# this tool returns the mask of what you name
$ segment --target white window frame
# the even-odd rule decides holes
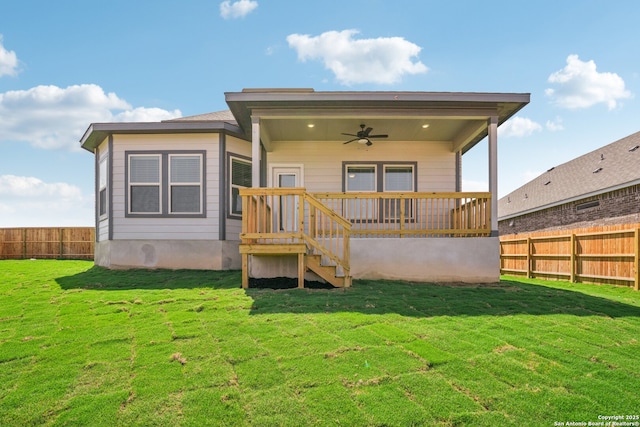
[[[377,188],[378,166],[375,164],[350,164],[346,163],[345,166],[345,192],[377,192]],[[374,190],[349,190],[349,168],[373,168],[374,184]]]
[[[234,161],[238,162],[243,163],[251,168],[252,164],[251,160],[246,159],[235,155],[229,154],[229,169],[228,173],[229,179],[229,188],[228,193],[229,201],[228,206],[229,206],[227,214],[230,218],[242,219],[242,211],[238,212],[234,212],[234,204],[233,195],[234,189],[237,189],[238,191],[243,188],[251,188],[246,186],[238,185],[233,183],[233,165]]]
[[[384,163],[382,166],[383,172],[382,170],[383,175],[382,178],[383,192],[389,192],[386,188],[386,180],[387,168],[411,168],[411,190],[400,190],[402,191],[411,192],[415,192],[415,165],[411,164],[400,164]],[[391,190],[395,192],[398,192],[398,190]]]
[[[128,214],[135,215],[158,215],[162,214],[163,201],[162,194],[163,196],[162,179],[163,169],[162,154],[158,153],[148,154],[133,153],[128,155],[128,174],[127,178],[128,186]],[[139,157],[158,158],[159,171],[158,182],[139,182],[131,183],[131,172],[132,171],[131,162],[133,158],[141,158]],[[143,186],[158,187],[159,198],[158,203],[158,211],[152,212],[146,211],[142,212],[132,211],[132,198],[133,196],[132,187],[141,187]]]
[[[202,214],[203,210],[203,184],[204,174],[203,155],[200,153],[194,153],[190,154],[184,153],[175,154],[169,153],[168,156],[167,166],[168,170],[168,184],[167,182],[168,190],[168,214],[173,215],[182,215],[180,214],[195,215]],[[199,181],[187,182],[172,182],[171,177],[172,159],[178,157],[199,157]],[[178,186],[198,186],[199,204],[199,211],[172,211],[172,188]]]
[[[101,219],[108,217],[108,157],[104,156],[99,162],[98,175],[98,182],[99,182],[97,206],[98,210],[98,217]],[[104,202],[103,199],[103,191],[104,193]]]

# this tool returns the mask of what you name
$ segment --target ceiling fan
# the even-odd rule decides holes
[[[372,146],[371,138],[386,138],[389,136],[386,134],[370,135],[370,133],[373,129],[370,127],[365,128],[365,123],[360,125],[361,130],[356,133],[358,134],[342,133],[342,135],[353,136],[354,138],[343,143],[346,144],[356,141],[361,144],[365,144],[368,146]]]

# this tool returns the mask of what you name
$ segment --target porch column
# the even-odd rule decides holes
[[[491,236],[498,236],[498,203],[497,158],[497,136],[498,116],[493,116],[488,119],[488,153],[489,185],[489,190],[491,194]]]
[[[260,140],[260,117],[251,116],[252,128],[252,187],[260,187],[260,165],[261,167],[260,158],[260,149],[261,145]]]

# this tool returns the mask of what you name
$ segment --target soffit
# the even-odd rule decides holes
[[[464,153],[487,135],[487,118],[497,115],[499,124],[505,121],[529,102],[529,94],[458,93],[416,92],[315,92],[311,89],[301,90],[275,90],[249,90],[225,94],[226,101],[247,138],[251,139],[251,117],[260,117],[261,139],[268,150],[271,142],[286,141],[345,141],[350,138],[341,133],[357,133],[361,124],[373,128],[372,134],[389,134],[388,138],[374,140],[378,142],[391,143],[395,141],[451,142],[454,150],[460,150]],[[430,125],[427,129],[422,128],[424,124]],[[313,122],[314,128],[307,127]]]

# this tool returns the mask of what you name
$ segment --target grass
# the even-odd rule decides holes
[[[640,293],[624,288],[508,278],[489,286],[437,285],[387,281],[358,281],[348,290],[241,290],[239,272],[167,271],[108,271],[83,261],[0,261],[0,425],[122,425],[187,426],[228,425],[285,426],[289,425],[424,426],[550,426],[557,422],[594,422],[601,415],[638,415],[640,380]]]

